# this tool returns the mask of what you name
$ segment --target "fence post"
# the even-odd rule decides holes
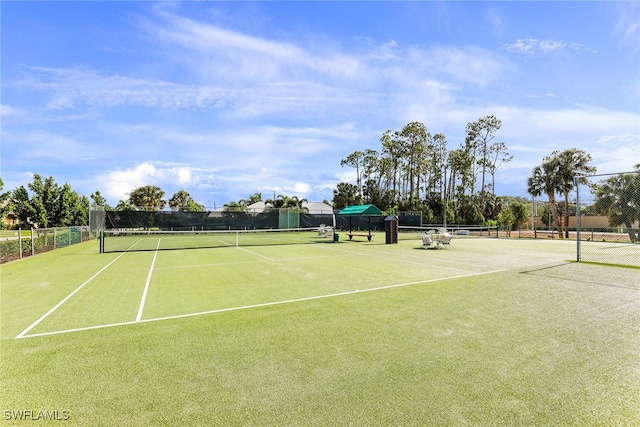
[[[580,193],[580,182],[578,177],[574,175],[574,184],[576,188],[576,232],[577,248],[576,261],[580,263],[581,255],[581,224]]]
[[[31,249],[31,255],[34,256],[35,254],[35,249],[34,234],[33,230],[34,231],[33,227],[31,227],[30,230]]]
[[[23,255],[22,256],[23,249],[22,245],[21,228],[19,228],[18,231],[19,249],[19,258],[22,259]]]

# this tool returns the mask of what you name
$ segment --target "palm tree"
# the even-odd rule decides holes
[[[120,200],[116,206],[114,210],[119,211],[135,211],[136,207],[131,204],[127,199],[127,201],[123,200]]]
[[[279,195],[274,199],[269,199],[265,200],[265,206],[275,209],[285,208],[289,202],[289,197],[285,195]]]
[[[574,148],[565,150],[561,152],[555,150],[552,154],[551,159],[557,163],[557,168],[559,175],[560,184],[558,189],[560,193],[564,195],[564,212],[565,238],[569,237],[568,223],[569,217],[569,194],[574,190],[575,186],[574,177],[580,174],[582,175],[591,174],[596,172],[596,168],[587,164],[592,160],[590,155],[584,151]],[[582,180],[586,182],[586,178],[580,178]]]
[[[172,196],[169,200],[169,205],[172,209],[176,210],[187,211],[194,209],[204,210],[204,206],[198,205],[188,192],[185,190],[180,190]]]
[[[253,204],[262,201],[262,193],[258,192],[256,192],[249,196],[248,204]]]
[[[224,205],[224,211],[227,212],[246,212],[247,210],[247,205],[245,200],[243,199],[242,199],[237,202],[233,201]]]
[[[594,186],[595,201],[594,206],[596,212],[607,216],[611,225],[616,226],[623,225],[630,229],[632,229],[636,221],[640,220],[640,165],[636,165],[637,173],[630,173],[614,176],[600,182]]]
[[[561,231],[562,227],[560,221],[560,217],[558,213],[555,195],[561,185],[560,175],[557,172],[557,163],[546,157],[541,166],[535,166],[532,172],[532,176],[528,178],[527,183],[528,187],[527,192],[535,197],[545,194],[548,196],[550,210],[552,218],[552,221]]]
[[[306,203],[308,203],[308,200],[304,198],[301,199],[296,196],[292,196],[290,199],[289,203],[289,207],[290,207],[301,212],[308,212],[307,208],[303,206]]]
[[[151,185],[144,186],[134,189],[130,194],[129,202],[138,208],[148,211],[156,211],[165,207],[166,201],[162,199],[165,193],[165,192],[158,187]]]

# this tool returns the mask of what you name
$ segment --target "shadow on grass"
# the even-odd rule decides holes
[[[555,264],[529,269],[523,269],[519,274],[529,275],[553,279],[558,279],[568,281],[609,287],[640,290],[640,279],[638,279],[637,269],[632,267],[624,266],[605,265],[601,264],[570,261]]]

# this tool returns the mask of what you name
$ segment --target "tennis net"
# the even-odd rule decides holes
[[[256,230],[216,230],[186,231],[128,230],[124,231],[110,230],[103,231],[100,236],[100,253],[115,252],[141,251],[172,250],[248,246],[288,245],[333,242],[333,233],[328,233],[326,229],[314,227],[312,228],[274,229]]]

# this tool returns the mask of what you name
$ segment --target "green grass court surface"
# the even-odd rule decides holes
[[[51,424],[97,426],[187,425],[358,426],[640,426],[640,270],[575,262],[576,241],[454,237],[450,249],[420,249],[420,240],[401,240],[399,244],[384,245],[384,233],[371,241],[301,244],[99,253],[96,240],[1,265],[1,425],[48,424],[44,418],[59,418]]]

